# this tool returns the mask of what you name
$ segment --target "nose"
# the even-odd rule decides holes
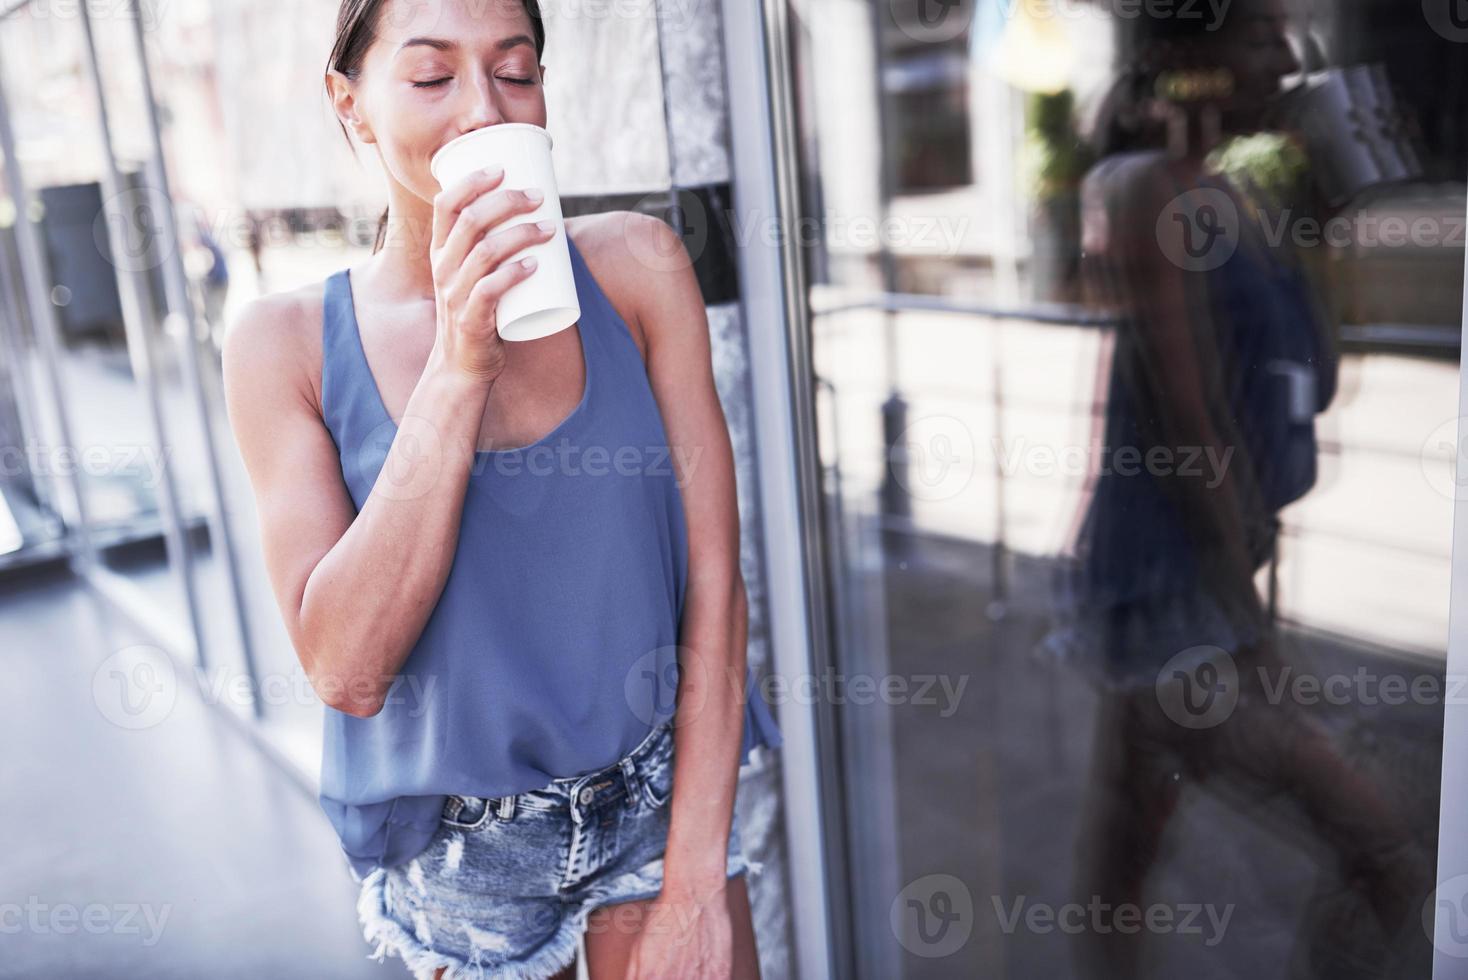
[[[1287,47],[1284,60],[1283,67],[1282,76],[1297,74],[1302,68],[1301,62],[1292,49]]]
[[[1278,37],[1276,48],[1278,55],[1275,67],[1278,77],[1282,78],[1299,72],[1302,67],[1294,46],[1286,35],[1282,34]]]
[[[489,126],[496,125],[505,121],[497,101],[498,97],[491,80],[488,76],[481,73],[475,77],[473,84],[466,86],[462,89],[464,104],[461,108],[462,116],[461,133],[465,133]]]

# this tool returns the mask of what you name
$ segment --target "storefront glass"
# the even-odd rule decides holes
[[[1431,957],[1447,641],[1464,253],[1468,31],[1434,6],[1369,0],[1193,4],[808,0],[785,5],[798,158],[800,254],[812,362],[834,670],[814,683],[835,723],[850,819],[850,930],[861,977],[1427,976]]]

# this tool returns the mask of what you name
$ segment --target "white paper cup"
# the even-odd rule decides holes
[[[539,189],[546,195],[542,204],[532,212],[518,213],[490,229],[491,233],[520,224],[548,220],[555,224],[554,237],[521,250],[505,261],[515,261],[534,255],[538,263],[528,276],[509,287],[497,305],[498,334],[506,341],[527,341],[550,335],[577,323],[581,314],[551,154],[552,140],[545,128],[526,123],[504,123],[484,127],[456,138],[437,150],[430,163],[430,171],[442,187],[450,187],[474,171],[496,164],[504,168],[505,176],[496,188]]]

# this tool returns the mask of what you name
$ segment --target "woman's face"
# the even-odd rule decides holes
[[[1260,112],[1279,91],[1282,79],[1301,70],[1287,37],[1288,23],[1277,0],[1260,0],[1239,11],[1235,22],[1231,27],[1225,48],[1225,62],[1234,75],[1236,107],[1246,113]]]
[[[530,16],[518,0],[386,0],[380,13],[375,39],[365,54],[361,74],[353,84],[336,75],[335,90],[345,84],[351,91],[350,98],[336,97],[337,111],[364,142],[375,143],[389,177],[426,202],[440,190],[428,167],[433,154],[451,139],[480,128],[508,122],[546,124],[542,66],[538,64]]]

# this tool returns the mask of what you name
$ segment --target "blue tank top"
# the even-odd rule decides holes
[[[527,447],[477,452],[466,490],[455,556],[442,593],[377,715],[363,719],[326,707],[320,799],[356,875],[406,861],[421,852],[436,830],[447,794],[494,797],[542,788],[554,779],[605,769],[636,747],[657,723],[672,717],[678,675],[677,646],[687,582],[688,549],[684,510],[660,412],[633,336],[567,238],[582,315],[578,326],[585,365],[584,395],[577,407],[553,431]],[[345,483],[359,511],[376,481],[396,431],[368,367],[353,306],[348,269],[325,280],[321,398],[325,422],[338,449]],[[746,763],[754,745],[780,746],[782,739],[768,708],[751,683],[750,669],[740,757]]]

